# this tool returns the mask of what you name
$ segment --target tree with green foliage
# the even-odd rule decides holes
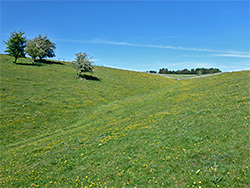
[[[36,37],[39,44],[39,54],[38,56],[41,61],[44,58],[48,58],[46,57],[50,58],[55,57],[55,52],[54,52],[56,48],[55,45],[55,43],[51,42],[47,37],[47,35],[43,37],[40,35],[37,37]]]
[[[29,40],[27,41],[27,45],[25,50],[32,59],[32,64],[35,64],[33,63],[37,60],[36,59],[39,55],[39,50],[38,41],[34,39],[33,40]]]
[[[9,55],[14,57],[15,58],[14,63],[16,63],[16,62],[19,57],[25,57],[26,38],[26,37],[22,36],[24,35],[24,31],[23,33],[21,29],[21,31],[17,32],[16,31],[12,32],[10,36],[8,41],[4,41],[4,42],[7,46],[5,52]]]
[[[88,57],[87,53],[85,51],[84,53],[80,52],[80,53],[75,54],[76,56],[75,60],[73,62],[73,66],[76,70],[76,77],[80,77],[82,72],[88,72],[92,73],[94,68],[92,64],[94,62],[90,60],[92,59],[92,57]]]
[[[49,58],[54,57],[55,57],[55,55],[54,51],[56,47],[55,48],[55,43],[51,42],[47,37],[47,36],[42,37],[40,34],[37,38],[36,36],[33,40],[28,40],[27,44],[26,51],[32,58],[33,60],[32,62],[33,64],[37,57],[41,60],[44,58],[49,57]]]
[[[167,68],[162,68],[161,70],[160,68],[158,73],[161,74],[169,74],[169,72]]]

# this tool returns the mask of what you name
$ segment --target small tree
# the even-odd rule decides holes
[[[55,57],[55,55],[54,51],[56,47],[55,48],[55,43],[51,42],[47,37],[47,36],[42,37],[40,34],[39,36],[34,38],[33,40],[29,40],[27,43],[26,52],[31,56],[33,60],[32,62],[33,64],[36,59],[38,56],[41,61],[43,58],[50,57]]]
[[[87,53],[85,51],[82,55],[82,52],[75,54],[76,56],[75,60],[73,61],[73,65],[76,70],[76,77],[80,77],[82,72],[88,72],[92,73],[94,68],[93,65],[90,65],[94,62],[91,61],[92,57],[88,57]]]
[[[55,43],[51,42],[47,37],[47,35],[43,37],[40,34],[36,39],[38,42],[39,50],[39,54],[38,56],[41,61],[44,58],[48,57],[50,58],[55,57],[55,53],[54,52],[56,48],[55,45]]]
[[[23,37],[24,33],[24,32],[21,31],[17,32],[15,31],[11,33],[11,36],[10,36],[8,41],[4,41],[4,42],[7,46],[5,52],[9,55],[14,57],[15,58],[14,63],[16,63],[17,59],[20,57],[25,57],[26,38],[27,37]]]
[[[33,39],[34,40],[28,40],[27,45],[25,50],[28,54],[28,55],[32,57],[32,63],[33,65],[36,59],[39,55],[39,45],[37,40]]]

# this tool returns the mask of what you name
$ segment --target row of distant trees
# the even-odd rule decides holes
[[[24,36],[24,32],[22,31],[18,31],[20,32],[13,31],[15,32],[12,32],[8,40],[3,42],[7,45],[5,52],[9,55],[15,58],[13,63],[16,63],[18,58],[25,57],[26,53],[31,57],[32,57],[32,63],[33,65],[38,57],[40,61],[45,58],[50,58],[55,57],[55,51],[56,47],[55,46],[56,44],[52,42],[45,36],[43,37],[40,35],[31,40],[27,40]],[[76,77],[80,77],[82,73],[88,72],[92,73],[94,68],[92,64],[93,63],[92,58],[93,57],[88,57],[87,53],[85,51],[84,53],[80,52],[75,54],[76,56],[75,60],[73,62],[73,66],[76,70]]]
[[[203,74],[209,74],[218,73],[222,71],[217,68],[198,68],[189,70],[187,69],[179,70],[175,71],[173,70],[169,70],[166,68],[162,68],[161,70],[160,68],[158,73],[161,74],[200,74],[198,75]]]
[[[44,37],[40,35],[28,41],[24,35],[25,34],[22,30],[18,32],[14,31],[15,32],[12,32],[8,40],[3,42],[7,45],[5,52],[9,55],[14,57],[15,58],[14,63],[16,63],[18,58],[23,57],[27,54],[31,57],[32,57],[32,62],[34,65],[34,63],[38,57],[41,60],[48,57],[48,58],[55,57],[55,54],[56,44],[52,42],[45,35]]]

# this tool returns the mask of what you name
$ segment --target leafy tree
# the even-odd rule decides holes
[[[163,71],[164,67],[163,69],[159,69],[158,74],[163,74]]]
[[[164,73],[165,74],[169,74],[169,72],[167,68],[165,68]]]
[[[14,57],[15,58],[14,63],[16,63],[17,59],[20,57],[25,57],[26,38],[26,37],[22,36],[24,35],[24,32],[20,31],[19,32],[13,31],[10,36],[8,41],[4,41],[4,42],[7,46],[5,52],[9,55]]]
[[[94,68],[93,65],[90,65],[94,62],[91,61],[92,57],[88,57],[87,53],[85,51],[82,55],[82,52],[75,54],[76,56],[75,60],[73,61],[73,65],[77,72],[76,73],[76,77],[80,77],[82,72],[88,72],[92,73]]]
[[[40,35],[35,39],[38,41],[39,47],[39,54],[38,56],[41,61],[44,58],[48,57],[50,58],[55,57],[55,53],[54,52],[56,48],[55,45],[55,43],[51,42],[47,37],[47,35],[43,37]]]
[[[40,34],[39,36],[34,38],[33,40],[29,40],[27,43],[26,52],[31,56],[33,60],[32,62],[33,64],[36,59],[38,56],[41,61],[43,58],[50,57],[55,57],[55,55],[54,51],[56,47],[55,48],[55,43],[51,42],[47,37],[47,36],[42,37]]]
[[[33,63],[37,60],[36,59],[39,55],[39,48],[38,41],[34,39],[32,40],[28,40],[27,45],[25,50],[28,54],[28,55],[32,57],[32,64],[35,64]]]
[[[157,73],[162,74],[168,74],[169,72],[167,68],[163,68],[158,70],[160,71]]]

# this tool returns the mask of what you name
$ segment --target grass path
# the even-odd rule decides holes
[[[213,76],[225,73],[226,72],[222,72],[220,73],[209,74],[201,75],[194,75],[196,76],[190,75],[177,75],[179,74],[174,75],[168,74],[169,75],[163,74],[156,74],[167,78],[178,80],[189,79],[200,78],[204,77]]]

